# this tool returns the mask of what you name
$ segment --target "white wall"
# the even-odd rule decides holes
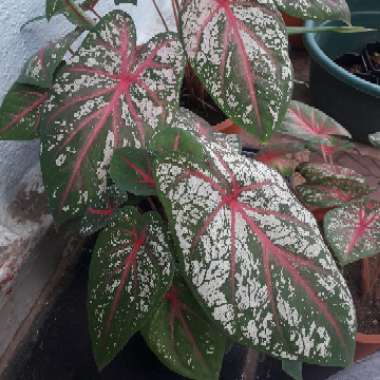
[[[31,18],[44,14],[45,0],[0,0],[0,102],[18,76],[21,69],[26,60],[40,48],[50,41],[71,30],[72,26],[63,16],[57,16],[48,23],[44,21],[40,21],[30,24],[20,32],[21,25]],[[13,195],[15,190],[15,185],[28,169],[33,166],[38,158],[38,142],[0,142],[0,224],[3,220],[5,205]],[[139,43],[146,41],[155,34],[163,30],[160,20],[150,0],[140,0],[137,7],[125,3],[119,7],[130,13],[135,20],[137,29]],[[100,0],[97,10],[100,14],[104,14],[115,7],[113,0]],[[172,19],[171,15],[170,0],[160,0],[159,2],[166,17]],[[168,22],[173,26],[173,20]]]

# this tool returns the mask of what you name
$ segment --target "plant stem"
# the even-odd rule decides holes
[[[68,0],[68,4],[73,10],[76,13],[87,23],[90,28],[93,28],[96,24],[93,19],[92,19],[86,15],[85,11],[77,4],[72,0]]]
[[[156,0],[152,0],[154,6],[164,26],[167,32],[169,32],[170,31],[168,26],[163,16],[161,11],[156,2]]]
[[[176,24],[177,30],[178,33],[179,31],[179,5],[177,1],[178,0],[172,0],[172,4],[173,12]]]

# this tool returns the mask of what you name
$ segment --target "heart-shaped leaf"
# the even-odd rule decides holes
[[[287,374],[290,376],[295,380],[303,380],[302,370],[303,368],[303,363],[299,361],[282,360],[282,370]]]
[[[288,53],[287,35],[281,16],[271,4],[262,5],[257,2],[250,2],[243,0],[192,0],[185,2],[181,15],[181,25],[184,43],[191,64],[207,90],[224,113],[241,127],[263,139],[268,139],[272,133],[281,123],[289,102],[292,85],[292,71]]]
[[[349,290],[321,236],[315,219],[292,195],[280,174],[264,165],[212,144],[209,149],[209,165],[200,165],[192,161],[185,155],[173,153],[157,160],[155,172],[160,198],[172,223],[171,227],[176,240],[180,265],[200,302],[211,316],[232,339],[271,354],[278,358],[332,365],[344,365],[351,362],[354,348],[355,312]]]
[[[49,21],[54,15],[60,14],[64,14],[68,20],[77,25],[81,26],[85,28],[90,29],[96,24],[88,18],[85,13],[86,6],[88,2],[87,0],[46,0],[46,16]]]
[[[355,182],[359,185],[363,185],[364,187],[368,188],[366,178],[357,172],[349,168],[344,167],[337,165],[333,165],[322,163],[305,163],[301,165],[297,169],[306,180],[310,184],[326,184],[334,182],[334,180],[342,181]]]
[[[375,148],[380,148],[380,132],[379,132],[369,135],[369,140],[373,146],[377,147]]]
[[[214,327],[188,289],[181,281],[176,280],[170,290],[166,293],[164,301],[151,320],[143,330],[143,335],[148,345],[161,361],[170,369],[189,379],[202,380],[206,379],[213,380],[218,380],[225,350],[225,338]]]
[[[170,125],[177,107],[183,68],[183,51],[180,43],[172,33],[159,34],[143,46],[136,47],[135,27],[131,18],[125,12],[115,11],[105,16],[87,37],[71,62],[59,71],[45,110],[42,140],[42,168],[49,197],[49,203],[57,222],[62,222],[68,219],[81,215],[89,202],[96,203],[105,196],[107,172],[114,149],[126,146],[143,148],[158,125]]]
[[[334,183],[328,184],[307,184],[301,185],[296,188],[297,195],[299,198],[306,206],[316,208],[332,208],[343,205],[355,199],[358,199],[366,195],[368,195],[369,191],[358,185],[354,182],[338,181],[334,181]]]
[[[47,91],[30,86],[15,83],[12,87],[4,99],[4,100],[0,109],[0,139],[17,140],[25,140],[37,138],[39,137],[39,130],[41,118],[41,109],[48,97]]]
[[[345,0],[274,0],[274,1],[281,11],[293,16],[305,19],[330,20],[342,20],[350,24],[351,18],[350,10]],[[259,0],[257,1],[265,3],[267,1]]]
[[[315,108],[298,101],[291,101],[291,102],[285,118],[281,128],[281,132],[286,133],[307,142],[311,142],[315,144],[327,144],[331,145],[331,136],[343,136],[351,138],[351,136],[349,132],[333,119],[325,114],[321,111]]]
[[[124,346],[132,335],[139,331],[149,317],[156,309],[171,284],[173,273],[173,265],[166,231],[158,215],[151,213],[140,216],[136,209],[130,208],[99,235],[91,263],[90,269],[88,306],[90,330],[95,358],[99,368],[106,366]]]
[[[362,258],[372,256],[380,253],[380,203],[369,199],[362,199],[330,211],[326,215],[324,221],[324,229],[326,238],[335,255],[341,264],[345,265],[358,260]]]
[[[40,49],[37,54],[33,55],[26,63],[18,80],[18,83],[32,85],[43,88],[51,88],[56,70],[61,64],[66,53],[75,40],[76,40],[83,31],[78,29],[72,32],[57,42],[51,44],[45,48]]]
[[[155,183],[152,172],[152,154],[145,150],[128,147],[116,150],[113,156],[110,168],[110,174],[116,185],[123,191],[132,193],[136,195],[144,195],[146,196],[155,194]]]

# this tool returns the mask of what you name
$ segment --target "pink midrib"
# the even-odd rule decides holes
[[[154,188],[155,186],[155,182],[153,178],[150,174],[146,172],[142,169],[140,168],[126,157],[124,157],[124,160],[130,168],[136,172],[142,179],[142,182],[148,186],[149,187]]]
[[[24,109],[19,115],[15,116],[9,124],[0,129],[0,133],[3,133],[7,131],[16,125],[25,117],[30,113],[34,111],[46,101],[48,97],[47,93],[43,94],[40,94],[40,98]]]
[[[120,283],[116,291],[114,299],[112,303],[108,317],[106,321],[105,328],[102,334],[104,338],[109,332],[111,328],[112,322],[116,313],[126,284],[131,270],[133,266],[137,264],[137,256],[140,249],[143,245],[145,241],[145,233],[143,232],[139,234],[137,239],[134,243],[131,251],[124,262],[124,266],[121,278]]]

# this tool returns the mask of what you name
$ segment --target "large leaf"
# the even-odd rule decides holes
[[[82,0],[46,0],[46,16],[49,21],[53,16],[59,14],[63,14],[73,23],[81,26],[85,28],[91,28],[94,26],[94,22],[86,16],[85,10],[88,9],[87,5],[92,1]]]
[[[47,91],[30,86],[15,83],[12,87],[4,99],[4,100],[0,109],[0,139],[18,140],[19,139],[24,140],[38,138],[41,118],[41,110],[43,105],[48,98]]]
[[[345,0],[274,0],[274,1],[281,11],[293,16],[299,17],[305,19],[330,20],[340,19],[350,24],[351,18],[350,10]],[[259,0],[257,1],[265,3],[265,0]]]
[[[57,221],[61,222],[72,217],[81,215],[88,202],[104,198],[106,191],[106,175],[114,149],[126,146],[139,148],[144,146],[160,123],[170,125],[177,107],[183,67],[183,53],[180,43],[172,33],[159,34],[145,45],[136,48],[135,29],[132,19],[124,12],[115,11],[108,14],[86,38],[70,64],[60,70],[45,109],[44,122],[44,132],[42,136],[42,167],[51,207]]]
[[[185,3],[181,16],[181,24],[185,46],[192,66],[210,94],[223,112],[241,127],[263,139],[268,139],[272,133],[281,123],[289,102],[292,84],[292,70],[288,54],[287,35],[281,16],[273,6],[260,4],[243,0],[230,1],[220,0],[192,0]]]
[[[218,380],[225,350],[225,337],[212,325],[191,293],[182,282],[177,280],[166,295],[164,301],[150,322],[143,330],[143,334],[148,345],[161,361],[170,369],[190,379],[201,380]]]
[[[354,348],[355,314],[349,290],[321,236],[316,222],[310,213],[292,195],[280,174],[260,163],[243,157],[225,149],[212,144],[208,165],[200,165],[191,161],[187,156],[173,153],[157,161],[155,172],[160,197],[172,223],[171,227],[176,239],[179,262],[199,301],[211,316],[232,339],[271,354],[278,358],[332,365],[345,365],[351,361]]]
[[[79,36],[83,30],[77,29],[55,43],[52,43],[46,47],[41,49],[27,61],[18,80],[18,83],[32,85],[43,88],[51,88],[56,70],[61,64],[66,53],[72,44]]]
[[[305,141],[317,144],[327,144],[331,143],[331,136],[340,136],[351,137],[350,133],[333,119],[325,114],[321,111],[315,108],[298,101],[293,100],[290,104],[286,117],[281,128],[283,132]]]
[[[166,232],[158,215],[151,213],[141,216],[131,207],[116,221],[99,235],[91,263],[90,269],[88,307],[91,338],[96,361],[99,368],[106,366],[124,346],[132,335],[140,330],[149,317],[156,309],[165,293],[171,285],[173,273],[173,265]]]
[[[352,202],[342,207],[329,211],[326,215],[324,221],[324,229],[326,238],[335,255],[341,264],[345,265],[358,260],[362,258],[371,256],[380,253],[380,203],[369,199],[363,199],[358,201]]]

